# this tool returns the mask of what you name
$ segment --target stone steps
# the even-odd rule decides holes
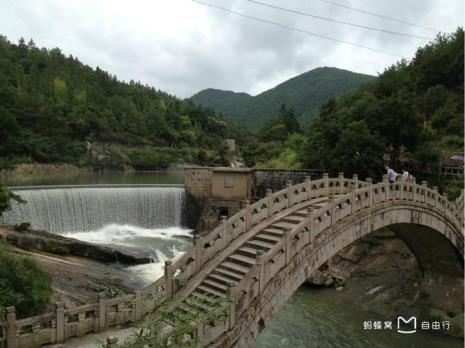
[[[217,273],[233,281],[239,281],[244,277],[239,274],[234,272],[232,272],[230,271],[221,267],[217,267],[213,272]]]
[[[281,240],[282,238],[262,233],[260,233],[255,236],[255,239],[269,243],[273,243],[273,244]]]
[[[228,260],[232,261],[232,262],[241,264],[243,266],[250,268],[254,265],[255,265],[256,261],[254,258],[249,257],[239,254],[233,254],[228,257]]]
[[[222,263],[221,262],[220,266],[227,269],[228,270],[238,273],[242,275],[246,274],[249,270],[249,268],[247,267],[245,267],[230,261],[226,261]]]
[[[275,243],[269,243],[254,239],[247,241],[245,244],[249,246],[260,250],[266,251],[272,248]]]
[[[242,247],[238,249],[238,253],[240,253],[240,254],[248,257],[255,258],[257,254],[257,249],[245,246]]]
[[[216,290],[206,286],[202,285],[203,283],[196,289],[203,293],[205,293],[211,296],[221,297],[222,298],[226,298],[226,294],[222,292]]]

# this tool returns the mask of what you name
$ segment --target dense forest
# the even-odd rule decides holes
[[[337,98],[332,98],[320,107],[319,115],[310,122],[307,134],[287,128],[282,116],[263,127],[256,137],[249,137],[243,147],[243,154],[249,165],[272,167],[298,167],[326,169],[334,174],[341,170],[349,175],[356,172],[363,176],[379,177],[382,173],[384,163],[389,163],[399,171],[403,165],[417,176],[436,172],[440,157],[452,153],[463,153],[464,57],[464,32],[460,27],[454,34],[440,35],[432,42],[418,49],[411,62],[403,60],[388,68],[376,79],[353,92]]]
[[[235,131],[233,126],[211,109],[196,106],[190,101],[184,101],[160,91],[133,81],[126,83],[99,68],[93,69],[71,56],[66,56],[57,48],[52,49],[38,48],[32,40],[27,43],[22,39],[16,44],[9,42],[5,36],[0,37],[0,169],[19,163],[37,162],[44,163],[63,162],[97,168],[123,168],[128,165],[138,169],[156,169],[172,163],[228,164],[227,156],[223,148],[223,139]]]
[[[293,109],[298,119],[304,126],[308,124],[309,119],[318,112],[319,106],[332,97],[338,96],[355,89],[364,83],[373,80],[373,76],[356,73],[336,68],[323,67],[312,70],[292,78],[267,91],[254,96],[244,93],[239,93],[214,89],[207,89],[199,92],[190,98],[195,103],[213,108],[232,121],[252,129],[261,126],[274,117],[278,116],[282,103],[286,104]]]

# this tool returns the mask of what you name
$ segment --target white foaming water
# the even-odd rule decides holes
[[[166,255],[159,250],[157,250],[156,253],[158,261],[152,263],[133,266],[127,268],[138,277],[139,277],[144,287],[152,283],[160,278],[164,275],[164,267],[165,261],[169,259]],[[186,252],[176,250],[176,247],[173,247],[173,251],[174,257],[172,260],[173,261],[177,259],[182,256]]]
[[[133,245],[133,241],[138,238],[148,238],[168,240],[179,240],[179,237],[192,237],[192,230],[179,227],[173,227],[157,229],[151,229],[127,225],[110,224],[96,231],[80,232],[74,232],[62,233],[62,235],[91,243],[102,244],[107,244],[131,246]]]

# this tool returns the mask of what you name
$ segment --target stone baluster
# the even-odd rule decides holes
[[[305,179],[306,200],[305,198],[306,202],[307,201],[311,199],[311,178],[310,176],[306,176]]]
[[[368,198],[369,202],[368,205],[370,208],[373,204],[373,188],[372,179],[371,177],[367,177],[365,180],[369,187],[369,191],[368,192],[369,196]]]
[[[337,191],[336,192],[341,195],[344,194],[344,174],[343,172],[339,172],[338,174],[339,190]]]
[[[170,260],[166,260],[165,263],[165,283],[166,281],[165,287],[166,297],[167,299],[171,299],[173,295],[173,268],[172,261]]]
[[[423,180],[421,183],[421,185],[423,189],[423,202],[426,203],[427,203],[427,181]]]
[[[306,210],[308,210],[307,217],[306,217],[308,221],[307,228],[308,226],[308,232],[305,234],[307,235],[306,238],[304,233],[304,237],[306,240],[305,244],[307,244],[313,242],[313,236],[315,235],[314,226],[314,209],[310,207]]]
[[[291,207],[292,205],[292,181],[290,180],[286,180],[287,198],[287,208]]]
[[[246,231],[250,230],[251,226],[251,214],[250,201],[246,199],[244,208],[245,210],[245,219]]]
[[[354,173],[352,178],[354,182],[353,185],[353,191],[359,190],[358,189],[359,182],[358,178],[358,174],[356,173]]]
[[[232,236],[228,235],[227,228],[227,216],[223,215],[220,218],[220,226],[221,232],[220,232],[222,239],[222,250],[224,250],[229,244],[229,242],[231,237]],[[200,261],[201,259],[202,253],[200,253],[199,258],[200,256]]]
[[[106,301],[104,293],[99,293],[98,296],[99,311],[98,322],[98,331],[104,331],[106,328],[107,323],[106,322]]]
[[[6,331],[7,337],[6,336],[7,341],[6,343],[7,343],[6,347],[9,348],[15,348],[17,347],[16,342],[16,311],[14,306],[9,306],[11,307],[6,307],[7,333]]]
[[[56,321],[56,325],[55,323],[56,329],[56,343],[63,343],[65,339],[65,323],[64,308],[64,304],[61,302],[57,302],[55,305]]]
[[[323,177],[322,177],[324,185],[325,191],[324,195],[327,196],[329,196],[329,180],[328,173],[323,173]]]
[[[260,295],[263,291],[265,286],[265,264],[264,254],[263,250],[258,250],[257,252],[256,261],[257,265],[259,268],[259,289]]]
[[[200,235],[196,234],[197,235],[194,235],[193,245],[194,249],[194,255],[195,269],[196,273],[199,272],[202,266],[203,240],[203,239]]]
[[[291,238],[291,228],[286,228],[283,232],[283,238],[285,245],[285,264],[288,265],[290,261],[291,257],[291,251],[292,247]]]
[[[436,185],[432,187],[432,189],[434,193],[435,198],[434,202],[434,206],[437,207],[438,205],[438,185],[437,187]]]
[[[267,200],[267,204],[268,208],[267,217],[271,217],[272,216],[273,200],[271,196],[272,194],[272,190],[270,189],[266,189],[266,197],[268,198]]]
[[[385,191],[385,201],[386,203],[389,199],[390,184],[389,183],[388,176],[387,174],[383,174],[382,180]]]
[[[412,184],[411,182],[412,190],[412,199],[414,203],[416,200],[416,178],[412,178]]]
[[[236,304],[237,288],[236,286],[232,286],[228,288],[227,289],[227,296],[228,298],[231,302],[229,306],[229,328],[230,330],[234,328],[236,319]]]

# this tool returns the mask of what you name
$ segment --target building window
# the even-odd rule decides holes
[[[232,176],[225,176],[224,179],[224,187],[232,187],[230,188],[234,187],[234,177]]]

